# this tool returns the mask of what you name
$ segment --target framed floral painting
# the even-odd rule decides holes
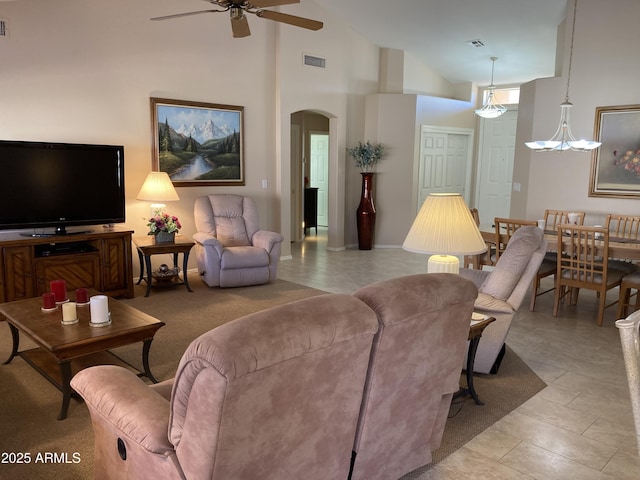
[[[592,153],[589,196],[597,196],[623,198],[640,198],[640,105],[627,105],[625,106],[609,106],[596,108],[594,137],[596,141],[602,142],[601,146]]]
[[[243,130],[243,119],[244,107],[158,98],[151,97],[152,134],[152,161],[153,170],[167,172],[175,186],[239,185],[244,185]]]

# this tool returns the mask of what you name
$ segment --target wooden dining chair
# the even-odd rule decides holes
[[[640,236],[640,216],[635,216],[615,214],[608,214],[606,220],[605,226],[609,231],[611,237],[633,240],[637,240]]]
[[[598,302],[597,325],[602,326],[605,307],[606,308],[618,302],[606,303],[606,295],[609,290],[620,285],[626,272],[610,268],[608,264],[609,240],[609,231],[603,227],[582,226],[567,224],[560,224],[557,228],[557,239],[558,249],[562,254],[557,255],[557,268],[555,280],[555,287],[553,316],[557,317],[560,303],[565,297],[569,298],[572,305],[577,304],[579,289],[586,289],[598,292]]]
[[[547,209],[544,214],[545,228],[546,231],[551,231],[555,232],[558,225],[562,224],[566,224],[570,223],[569,218],[569,213],[574,213],[578,214],[578,220],[577,225],[584,225],[585,212],[579,212],[564,210],[551,210]]]
[[[555,290],[555,280],[552,286],[543,290],[540,289],[542,279],[550,276],[554,276],[556,272],[557,262],[557,252],[547,252],[536,277],[532,283],[532,289],[530,301],[530,311],[534,311],[537,297]],[[559,210],[552,210],[546,209],[544,215],[545,231],[551,231],[556,232],[558,224],[569,223],[569,213],[578,213],[578,225],[583,225],[584,222],[585,212],[578,212]]]
[[[640,295],[637,294],[640,290],[640,267],[629,260],[621,259],[610,259],[609,263],[609,267],[616,268],[627,272],[620,285],[617,316],[618,320],[627,316],[628,307],[631,306],[631,298],[635,296],[636,298],[634,310],[640,309]],[[610,241],[617,240],[625,242],[637,242],[640,238],[640,216],[634,216],[615,214],[607,215],[605,227],[609,230],[610,236]]]
[[[606,216],[605,227],[609,232],[611,242],[615,241],[625,243],[630,243],[637,242],[640,238],[640,216],[635,216],[614,214],[610,214]],[[619,269],[624,270],[630,273],[637,271],[640,267],[629,260],[625,259],[610,259],[609,265]]]
[[[464,266],[466,267],[470,265],[475,269],[482,269],[484,265],[492,266],[495,265],[495,243],[486,241],[487,251],[483,253],[475,255],[468,255],[464,256]],[[477,226],[480,226],[480,216],[477,208],[469,208],[470,212]]]
[[[495,217],[494,221],[495,231],[495,244],[496,248],[495,257],[496,264],[501,254],[505,251],[508,242],[515,231],[519,228],[526,225],[529,226],[537,226],[537,222],[535,221],[506,218]]]

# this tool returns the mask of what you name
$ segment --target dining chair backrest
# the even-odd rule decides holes
[[[538,226],[536,221],[494,217],[495,233],[496,257],[496,262],[499,260],[500,256],[505,250],[510,239],[517,229],[523,226]]]
[[[614,268],[610,268],[609,261],[609,232],[605,227],[583,226],[568,224],[559,224],[557,228],[558,251],[562,250],[562,255],[558,254],[557,259],[556,287],[554,301],[554,317],[557,316],[560,301],[565,295],[572,294],[571,304],[577,303],[577,295],[582,288],[598,292],[598,304],[597,322],[598,326],[602,325],[605,308],[616,303],[606,304],[606,292],[620,284],[625,272]]]
[[[579,226],[567,224],[560,224],[557,229],[558,245],[562,245],[562,255],[557,255],[558,269],[562,270],[563,279],[572,281],[570,285],[579,288],[584,284],[602,283],[602,279],[607,276],[609,233],[604,227]]]
[[[480,224],[480,219],[479,212],[477,208],[470,208],[470,212],[477,226],[481,225]]]
[[[640,216],[636,216],[613,214],[609,214],[606,219],[605,228],[610,232],[610,236],[637,240],[640,235]]]
[[[546,209],[544,216],[545,226],[545,230],[551,230],[555,231],[558,225],[571,223],[569,220],[569,213],[576,213],[578,216],[578,220],[577,225],[584,225],[585,212],[564,211],[560,210],[552,210]]]
[[[475,269],[482,269],[484,265],[494,266],[496,259],[495,256],[495,246],[493,242],[485,241],[487,247],[487,251],[476,255],[466,255],[464,258],[464,264],[465,268],[470,265]],[[478,227],[480,226],[480,218],[478,208],[469,208],[471,215]]]

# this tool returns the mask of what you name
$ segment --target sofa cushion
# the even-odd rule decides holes
[[[210,200],[215,220],[216,236],[220,242],[224,247],[239,246],[246,246],[251,244],[243,216],[244,210],[243,197],[236,195],[211,195]]]
[[[514,313],[514,308],[508,303],[493,296],[483,293],[479,293],[477,298],[474,304],[474,309],[481,312],[505,313],[510,314]]]
[[[269,265],[269,256],[266,250],[262,248],[246,246],[225,249],[223,252],[220,266],[222,270],[249,268],[253,268],[267,266]]]
[[[518,229],[510,239],[504,252],[500,257],[493,271],[479,288],[480,292],[494,297],[501,300],[507,300],[513,291],[529,262],[533,253],[538,249],[543,238],[543,231],[536,226],[523,226]]]
[[[235,217],[220,217],[216,216],[216,224],[217,238],[224,247],[245,246],[249,246],[250,242],[246,230],[244,220],[241,216]]]

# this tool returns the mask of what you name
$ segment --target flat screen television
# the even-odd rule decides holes
[[[33,236],[60,235],[88,231],[84,229],[66,231],[69,226],[92,226],[125,222],[124,159],[124,146],[15,141],[0,141],[0,229],[33,230],[21,234]]]

